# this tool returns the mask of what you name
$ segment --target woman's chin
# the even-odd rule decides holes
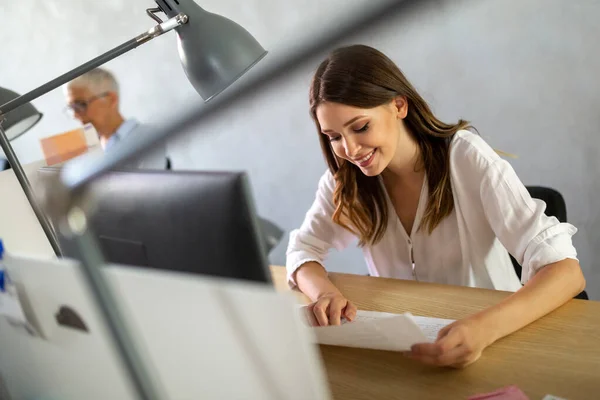
[[[375,176],[377,176],[381,174],[383,169],[378,167],[378,165],[374,164],[366,168],[360,167],[361,172],[365,175],[370,177]]]

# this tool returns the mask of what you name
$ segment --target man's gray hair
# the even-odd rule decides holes
[[[96,68],[78,77],[71,81],[65,86],[65,90],[69,88],[86,88],[96,95],[107,92],[112,92],[119,93],[119,86],[113,74],[107,70],[102,68]]]

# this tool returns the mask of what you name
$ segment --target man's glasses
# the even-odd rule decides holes
[[[81,115],[86,113],[89,104],[96,100],[106,96],[110,93],[109,92],[105,92],[100,94],[93,96],[86,100],[79,100],[69,103],[66,107],[64,111],[69,117],[73,118],[77,114]]]

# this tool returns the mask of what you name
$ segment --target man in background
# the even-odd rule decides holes
[[[119,108],[119,86],[113,74],[103,68],[97,68],[80,76],[67,84],[65,88],[65,93],[67,101],[67,109],[71,115],[85,125],[89,123],[93,125],[99,137],[100,144],[104,152],[109,152],[117,146],[127,137],[131,136],[130,140],[144,133],[144,126],[134,119],[125,119],[121,114]],[[143,169],[170,169],[170,162],[166,155],[166,149],[164,145],[141,158],[129,167]]]
[[[135,119],[124,119],[119,110],[119,89],[117,81],[111,73],[104,69],[98,68],[83,75],[68,83],[65,88],[69,113],[84,125],[91,123],[97,132],[101,146],[105,152],[110,151],[126,137],[134,139],[136,135],[143,134],[142,126]],[[155,169],[170,169],[170,162],[166,155],[166,150],[164,146],[140,160],[134,168]],[[271,221],[258,217],[264,234],[268,253],[278,244],[285,232]]]

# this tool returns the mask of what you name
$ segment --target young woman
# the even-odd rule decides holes
[[[470,317],[455,322],[442,330],[436,343],[415,345],[407,355],[429,364],[463,367],[477,360],[484,348],[557,308],[583,290],[585,282],[571,239],[576,230],[573,226],[545,216],[543,203],[534,201],[509,164],[498,156],[478,135],[469,131],[469,123],[462,120],[452,125],[440,121],[394,63],[381,52],[367,46],[357,45],[335,50],[317,69],[310,88],[310,110],[317,127],[322,150],[329,169],[320,180],[315,200],[300,228],[292,232],[287,253],[287,268],[290,282],[312,299],[310,310],[320,325],[339,324],[341,318],[353,319],[357,309],[329,280],[323,262],[330,248],[342,249],[357,239],[363,250],[370,275],[511,291],[516,292],[500,303]],[[515,274],[507,249],[523,267],[521,283]]]

